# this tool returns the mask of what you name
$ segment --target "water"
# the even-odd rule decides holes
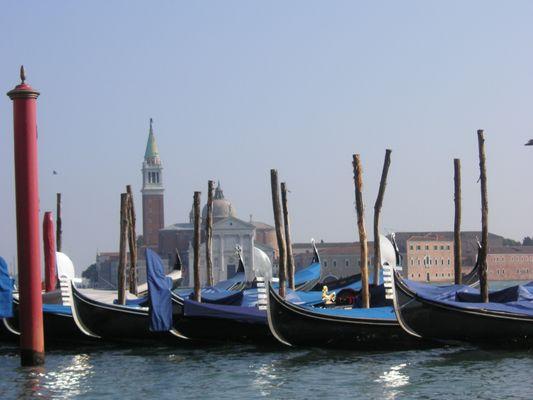
[[[395,352],[374,352],[330,351],[318,349],[263,348],[254,346],[234,345],[211,346],[202,348],[142,347],[132,348],[103,345],[74,349],[49,349],[46,356],[46,365],[41,368],[20,368],[16,345],[0,343],[0,399],[153,399],[193,399],[202,398],[223,399],[258,398],[265,397],[279,399],[342,398],[361,399],[434,399],[471,397],[477,399],[533,399],[533,351],[521,350],[512,351],[471,347],[445,347],[426,350]]]

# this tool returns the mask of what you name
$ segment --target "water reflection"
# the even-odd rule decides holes
[[[52,392],[64,394],[64,398],[69,398],[77,396],[84,393],[83,384],[85,380],[92,372],[92,368],[89,355],[85,354],[80,354],[72,357],[70,364],[59,370],[49,372],[46,376],[47,381],[46,385]]]
[[[268,363],[263,363],[259,365],[251,365],[250,368],[254,369],[255,375],[253,379],[253,385],[259,392],[261,396],[265,397],[270,396],[273,388],[281,384],[279,376],[276,371],[276,366],[274,362],[270,362]]]
[[[385,399],[394,399],[401,393],[398,389],[404,386],[409,384],[409,376],[401,371],[408,365],[405,363],[392,366],[386,371],[377,379],[375,381],[376,383],[380,383],[385,391],[384,396]]]
[[[37,367],[29,367],[21,368],[20,380],[22,381],[19,394],[17,399],[31,399],[72,398],[85,392],[84,387],[84,381],[92,372],[92,366],[90,362],[90,357],[86,354],[73,355],[66,363],[50,367],[48,365]]]

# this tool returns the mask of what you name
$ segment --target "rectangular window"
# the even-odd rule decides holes
[[[421,250],[421,246],[419,245],[417,245],[416,248],[417,250]]]
[[[349,267],[349,261],[347,258],[345,261],[345,266],[348,267]]]
[[[425,250],[429,250],[429,245],[425,245]]]
[[[333,267],[336,267],[337,265],[337,263],[335,259],[333,262]]]
[[[447,262],[448,265],[450,265],[450,259],[448,259]]]
[[[414,260],[415,259],[411,258],[410,263],[411,266],[414,266]]]
[[[410,250],[413,250],[414,248],[414,246],[412,245],[410,245]]]
[[[438,250],[438,246],[436,245],[433,246],[434,250]]]
[[[440,247],[440,250],[444,250],[444,246],[442,244]]]
[[[450,250],[450,245],[447,245],[446,248],[448,250]]]

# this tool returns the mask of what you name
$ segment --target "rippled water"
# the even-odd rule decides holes
[[[473,347],[447,347],[425,350],[384,353],[377,352],[329,351],[317,349],[300,349],[266,348],[238,345],[212,346],[203,348],[143,347],[131,348],[111,346],[71,349],[48,349],[45,367],[39,368],[20,368],[16,345],[0,344],[0,399],[50,398],[113,399],[182,399],[205,398],[227,399],[264,397],[286,399],[328,398],[389,399],[474,398],[483,399],[533,399],[533,352],[521,350],[511,351],[480,349]]]

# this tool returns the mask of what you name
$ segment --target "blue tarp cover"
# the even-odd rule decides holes
[[[43,304],[43,312],[46,313],[50,313],[68,315],[72,315],[72,311],[70,306],[61,305],[57,304]]]
[[[383,307],[361,308],[351,308],[347,309],[341,308],[317,308],[310,306],[304,306],[304,308],[308,309],[314,313],[324,315],[328,315],[358,319],[383,319],[395,321],[397,319],[393,307],[389,306]]]
[[[234,305],[241,305],[243,297],[243,291],[231,291],[227,290],[219,289],[215,287],[209,287],[202,289],[201,294],[202,302],[209,303],[217,304]],[[192,292],[189,296],[190,299],[192,299],[194,294]]]
[[[9,275],[7,263],[5,261],[1,256],[0,258],[0,318],[9,318],[13,316],[12,296],[14,281]]]
[[[172,329],[172,302],[171,297],[172,279],[165,276],[162,262],[159,256],[152,250],[146,248],[146,261],[147,275],[148,291],[150,302],[150,330],[156,332],[164,332]]]
[[[148,307],[149,305],[149,297],[148,296],[135,299],[126,299],[126,303],[125,304],[126,306],[135,307]],[[118,298],[113,301],[114,304],[118,304]]]
[[[533,317],[533,291],[530,285],[517,285],[489,293],[489,303],[481,302],[479,290],[463,285],[450,285],[441,287],[405,280],[406,285],[421,298],[468,310],[479,310],[492,311],[502,313],[518,314]]]
[[[184,305],[184,315],[188,317],[204,317],[225,319],[229,319],[245,323],[258,324],[266,324],[267,320],[266,311],[253,307],[246,307],[212,304],[200,303],[190,300],[185,300]]]

